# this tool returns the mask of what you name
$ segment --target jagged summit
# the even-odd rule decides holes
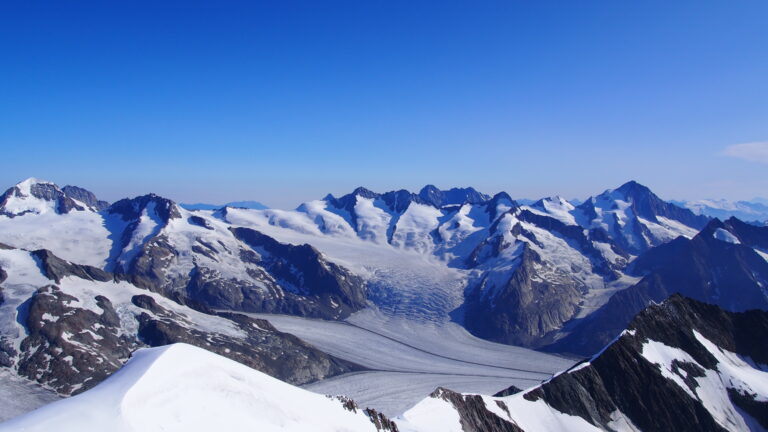
[[[400,212],[406,209],[411,202],[428,205],[439,209],[446,206],[468,204],[480,204],[490,200],[491,196],[482,193],[471,187],[461,188],[455,187],[448,190],[442,190],[433,185],[426,185],[417,193],[403,189],[380,193],[374,192],[364,187],[358,187],[351,193],[337,198],[331,194],[326,195],[323,200],[330,202],[338,208],[346,208],[353,204],[357,196],[368,199],[382,199],[393,211]]]

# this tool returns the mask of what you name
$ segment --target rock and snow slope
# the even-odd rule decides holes
[[[277,312],[335,319],[342,318],[366,306],[363,282],[353,274],[329,261],[311,246],[281,244],[250,229],[233,230],[216,215],[190,212],[181,208],[172,201],[152,194],[121,200],[101,210],[73,199],[52,183],[29,179],[9,189],[0,202],[0,242],[29,250],[45,249],[70,262],[89,265],[118,274],[133,284],[185,303],[201,303],[212,307],[263,312]],[[82,191],[76,196],[83,197],[88,191]]]
[[[89,431],[142,432],[155,430],[188,432],[221,430],[230,431],[310,431],[344,432],[396,430],[387,420],[376,413],[358,408],[350,401],[333,399],[297,388],[231,360],[186,344],[176,344],[137,351],[124,367],[98,386],[82,394],[51,404],[25,415],[1,424],[0,431],[41,431],[84,432]]]
[[[680,296],[674,296],[662,304],[649,307],[635,318],[627,330],[598,354],[534,388],[504,397],[494,397],[457,393],[441,388],[397,420],[402,431],[601,431],[760,431],[768,428],[768,343],[768,313],[756,310],[735,314]],[[436,427],[436,418],[445,420]]]
[[[232,313],[214,314],[201,312],[134,285],[97,268],[67,262],[44,250],[28,251],[0,245],[0,364],[22,377],[35,381],[63,395],[71,394],[92,387],[120,367],[135,349],[146,345],[154,346],[177,342],[185,342],[206,348],[293,383],[300,384],[354,370],[359,367],[326,355],[293,336],[279,332],[267,322]]]

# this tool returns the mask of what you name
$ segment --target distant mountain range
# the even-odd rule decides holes
[[[760,198],[756,198],[750,201],[732,201],[721,199],[717,199],[689,201],[672,201],[674,204],[688,208],[697,214],[718,218],[724,220],[731,217],[735,217],[743,221],[765,225],[768,221],[768,200]]]
[[[267,206],[257,201],[235,201],[220,205],[201,203],[188,204],[184,203],[180,203],[179,206],[187,210],[215,210],[220,209],[226,207],[231,207],[253,209],[261,210],[269,208]]]

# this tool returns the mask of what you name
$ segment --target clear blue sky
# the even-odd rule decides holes
[[[507,191],[519,198],[557,194],[581,198],[635,178],[667,198],[747,198],[768,194],[768,1],[513,1],[487,2],[337,1],[209,2],[208,7],[193,2],[81,1],[43,3],[11,0],[0,4],[0,189],[31,176],[87,187],[109,201],[152,191],[180,201],[260,200],[271,206],[290,207],[329,192],[341,194],[360,184],[379,191],[401,188],[417,189],[429,182],[444,187],[472,185],[486,192]]]

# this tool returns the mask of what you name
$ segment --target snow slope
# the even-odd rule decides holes
[[[0,431],[88,431],[141,432],[154,430],[191,432],[220,430],[231,431],[358,431],[375,431],[376,427],[362,411],[349,411],[338,401],[297,388],[231,360],[186,344],[175,344],[169,346],[138,350],[124,367],[98,386],[80,395],[54,403],[0,425]]]

